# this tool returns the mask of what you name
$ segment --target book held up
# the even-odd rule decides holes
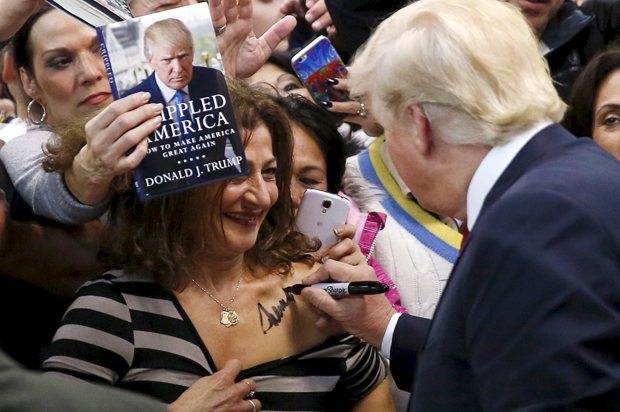
[[[146,157],[134,171],[134,179],[140,200],[145,200],[198,186],[249,174],[241,137],[234,116],[207,2],[192,5],[111,24],[97,28],[103,56],[114,98],[118,99],[136,93],[150,92],[150,103],[162,103],[161,126],[148,137],[148,149]]]
[[[126,0],[47,0],[47,2],[56,8],[65,12],[89,26],[94,28],[115,22],[127,20],[133,18]]]

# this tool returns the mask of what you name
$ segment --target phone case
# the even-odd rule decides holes
[[[337,243],[338,239],[334,232],[334,228],[345,223],[347,219],[351,205],[349,200],[340,196],[314,189],[308,189],[305,193],[296,217],[299,230],[311,238],[318,238],[321,242],[323,248],[331,246]]]
[[[329,101],[334,101],[341,102],[349,100],[348,92],[338,90],[329,85],[326,81],[327,78],[344,78],[347,74],[346,68],[330,41],[325,36],[320,36],[312,42],[293,57],[292,64],[301,79],[317,103]]]

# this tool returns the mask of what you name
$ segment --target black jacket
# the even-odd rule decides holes
[[[556,14],[550,20],[540,40],[550,49],[546,56],[557,89],[561,97],[566,101],[569,97],[572,86],[579,75],[590,60],[608,44],[613,41],[620,31],[620,0],[589,0],[580,8],[571,1],[565,1]]]
[[[561,97],[567,101],[573,84],[585,66],[592,58],[616,37],[620,30],[620,0],[588,0],[581,8],[571,1],[567,0],[550,20],[541,39],[551,51],[546,55],[553,79],[557,82],[556,87]],[[359,46],[367,40],[371,32],[381,21],[400,8],[407,4],[408,0],[325,0],[339,34],[334,42],[342,56],[351,56]]]

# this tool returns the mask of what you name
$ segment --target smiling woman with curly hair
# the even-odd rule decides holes
[[[91,381],[107,383],[152,395],[166,402],[173,402],[195,381],[220,369],[231,359],[239,359],[244,369],[237,379],[250,378],[256,382],[254,399],[260,401],[263,410],[321,411],[336,403],[340,410],[393,410],[384,364],[376,350],[338,328],[319,329],[316,325],[319,315],[311,311],[304,299],[283,291],[284,287],[297,283],[317,267],[311,254],[316,248],[306,237],[295,230],[290,187],[292,164],[291,127],[284,111],[266,95],[231,82],[230,95],[243,138],[250,175],[143,202],[138,202],[136,192],[128,177],[118,178],[114,184],[106,258],[120,268],[84,285],[66,315],[47,354],[44,369]]]

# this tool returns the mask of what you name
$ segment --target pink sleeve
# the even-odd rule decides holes
[[[378,212],[370,212],[367,216],[359,242],[360,248],[364,255],[368,257],[374,247],[374,242],[379,231],[383,229],[388,215]],[[394,283],[384,271],[380,264],[370,255],[368,262],[373,268],[380,282],[388,284],[390,289],[386,296],[394,308],[401,313],[407,313],[406,309],[402,307],[400,295]]]

